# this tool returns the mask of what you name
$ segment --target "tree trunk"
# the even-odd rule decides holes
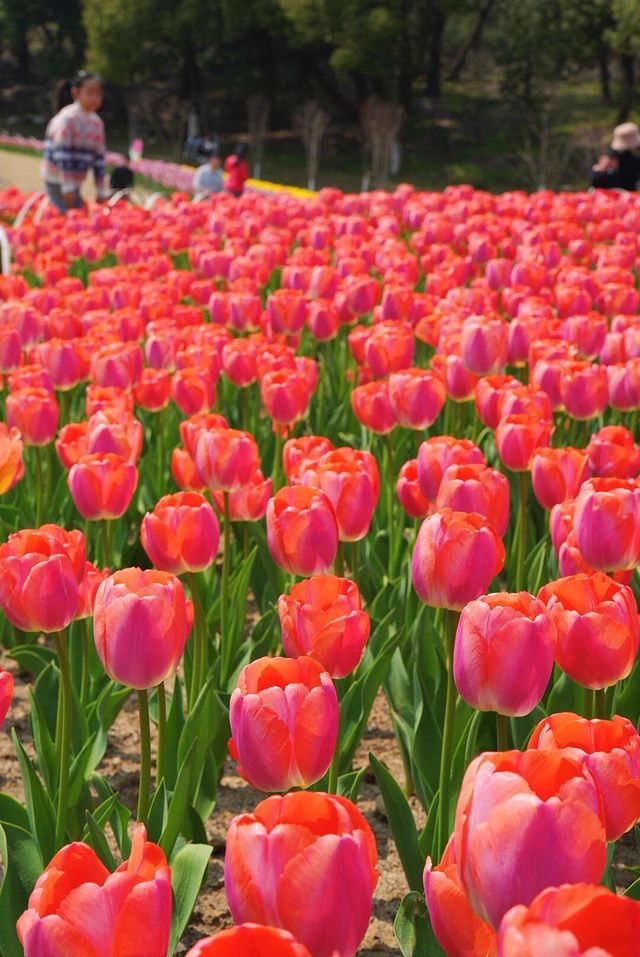
[[[29,83],[31,79],[32,73],[31,68],[32,64],[32,60],[25,32],[20,38],[15,51],[19,80],[23,83]]]
[[[402,11],[402,25],[399,46],[399,57],[398,98],[408,112],[410,110],[412,99],[412,89],[413,75],[411,51],[411,38],[412,26],[409,14],[409,5],[405,0]]]
[[[442,44],[446,19],[445,15],[438,7],[434,7],[430,12],[429,20],[430,24],[429,40],[427,50],[426,81],[426,95],[435,99],[441,95],[442,53]]]
[[[600,44],[598,52],[598,60],[600,88],[602,100],[606,105],[611,105],[612,101],[611,86],[611,80],[609,62],[609,51],[605,44]]]
[[[454,60],[447,77],[448,81],[457,81],[465,65],[468,56],[478,43],[481,37],[484,27],[495,0],[486,0],[480,8],[476,22],[470,35],[466,42],[460,50]]]
[[[635,76],[635,62],[633,54],[623,54],[620,58],[620,62],[622,78],[622,88],[618,114],[618,124],[627,120],[632,108],[634,98]]]

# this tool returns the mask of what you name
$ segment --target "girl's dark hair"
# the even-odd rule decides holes
[[[243,144],[237,144],[234,149],[234,155],[240,160],[244,158],[246,154],[246,146]]]
[[[83,84],[89,80],[95,80],[102,84],[102,80],[99,74],[95,72],[78,71],[71,80],[61,80],[57,86],[55,98],[56,112],[73,103],[73,99],[72,90],[80,88]]]

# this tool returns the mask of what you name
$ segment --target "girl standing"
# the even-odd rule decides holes
[[[58,96],[58,111],[47,126],[42,167],[42,176],[47,194],[52,203],[60,212],[65,213],[70,208],[80,208],[83,204],[79,191],[90,168],[93,172],[98,200],[105,199],[105,136],[103,123],[97,112],[102,103],[103,91],[102,81],[96,73],[79,72],[68,85],[62,87]]]
[[[248,165],[245,158],[245,147],[239,143],[236,147],[233,153],[227,157],[224,163],[224,169],[227,174],[227,177],[225,185],[228,192],[237,197],[241,196],[243,192],[245,183],[249,175]]]

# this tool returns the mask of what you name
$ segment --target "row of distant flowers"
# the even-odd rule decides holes
[[[194,167],[187,164],[180,164],[162,160],[143,158],[129,162],[134,172],[151,180],[166,188],[187,192],[191,192]],[[300,198],[310,197],[314,195],[311,191],[297,187],[287,186],[255,179],[249,179],[246,186],[253,191],[265,193],[280,192],[287,192]],[[20,147],[41,152],[44,146],[43,141],[36,138],[18,135],[0,134],[0,146]],[[120,165],[125,159],[124,154],[107,150],[106,159],[107,165]]]

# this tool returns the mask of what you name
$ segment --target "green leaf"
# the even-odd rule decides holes
[[[154,794],[149,811],[147,825],[147,829],[148,839],[153,842],[157,842],[163,832],[166,825],[168,813],[168,804],[165,783],[163,779]]]
[[[185,724],[182,688],[179,677],[175,676],[174,687],[168,708],[165,732],[165,755],[164,778],[168,790],[172,791],[175,786],[178,767],[178,747],[181,734]]]
[[[357,803],[360,787],[366,768],[363,767],[359,769],[339,776],[338,781],[337,792],[340,796],[345,797],[354,803]]]
[[[177,784],[169,803],[165,826],[158,842],[168,859],[169,858],[179,835],[188,807],[189,797],[192,792],[192,768],[194,756],[198,742],[194,740],[183,760],[179,770]]]
[[[132,815],[129,809],[118,800],[118,795],[113,790],[108,782],[99,774],[94,772],[90,780],[99,798],[103,803],[101,807],[110,799],[115,799],[108,819],[121,855],[123,859],[129,858],[131,849],[131,844],[128,832],[128,825]]]
[[[16,661],[21,669],[29,672],[36,677],[50,664],[56,661],[55,653],[51,648],[44,646],[29,644],[23,644],[15,647],[6,655]]]
[[[26,908],[29,896],[34,885],[44,866],[43,860],[37,843],[27,830],[8,821],[3,821],[0,825],[0,857],[2,864],[3,876],[0,891],[0,952],[3,957],[23,957],[23,951],[16,932],[16,921]]]
[[[424,859],[418,846],[418,833],[412,811],[401,789],[387,768],[370,751],[369,760],[379,786],[385,809],[407,881],[411,890],[420,891],[422,887],[422,875],[424,867]]]
[[[640,901],[640,878],[639,878],[634,882],[622,892],[624,896],[628,897],[636,901]]]
[[[102,862],[109,871],[114,871],[116,867],[116,861],[111,852],[107,841],[103,831],[90,812],[85,811],[85,825],[87,834],[86,839]]]
[[[12,739],[18,756],[31,832],[37,840],[44,860],[49,861],[53,856],[55,849],[54,845],[55,825],[56,816],[54,806],[49,795],[37,774],[32,762],[26,753],[16,734],[15,729],[12,729]]]
[[[173,907],[170,942],[168,951],[168,955],[172,955],[186,927],[190,917],[205,876],[212,851],[211,846],[199,844],[187,844],[171,860],[171,879],[173,895]]]
[[[394,922],[394,932],[403,957],[445,957],[444,952],[440,947],[434,935],[430,922],[425,900],[422,894],[412,891],[404,897],[401,903]]]
[[[56,759],[54,744],[45,719],[40,708],[38,700],[30,687],[29,692],[30,706],[29,717],[39,768],[49,791],[54,791],[57,786],[58,769]]]

